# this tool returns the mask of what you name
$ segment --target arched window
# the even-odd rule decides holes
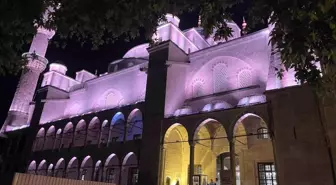
[[[46,134],[45,140],[44,149],[47,150],[53,149],[55,138],[55,127],[53,126],[51,126],[48,130]]]
[[[55,140],[54,149],[59,149],[61,144],[62,138],[62,129],[58,129],[56,135]]]
[[[73,125],[70,121],[65,127],[63,132],[62,143],[61,149],[62,148],[70,148],[68,147],[72,146],[73,138]]]
[[[123,141],[125,136],[126,125],[125,122],[126,122],[123,113],[119,112],[113,116],[113,117],[111,121],[110,131],[110,135],[109,142],[116,142]]]
[[[238,88],[240,88],[247,87],[252,85],[252,74],[250,70],[246,69],[245,69],[241,71],[240,71],[238,75]]]
[[[259,139],[268,139],[269,138],[268,129],[264,127],[262,127],[258,129],[257,132],[258,136],[256,137]]]
[[[228,73],[227,69],[228,67],[223,63],[218,63],[218,64],[214,66],[213,71],[213,75],[214,93],[216,93],[221,92],[229,90],[228,84],[229,86],[228,79]]]
[[[140,110],[138,109],[134,109],[130,114],[127,120],[127,133],[126,140],[136,140],[141,138],[142,134],[142,129],[143,125],[142,120],[142,114]]]
[[[201,81],[197,81],[193,83],[192,88],[192,95],[193,97],[197,97],[204,96],[205,94],[205,92],[203,84]]]
[[[87,145],[94,145],[98,144],[100,133],[100,122],[98,118],[99,117],[94,117],[90,122],[88,127],[87,136]]]

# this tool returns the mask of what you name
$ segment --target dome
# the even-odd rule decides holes
[[[51,63],[49,66],[49,71],[54,71],[59,73],[65,75],[67,71],[67,67],[64,65],[65,64],[59,61],[58,61],[54,63]]]
[[[229,109],[234,107],[230,104],[224,101],[220,101],[220,102],[215,103],[213,107],[214,110]]]
[[[148,51],[147,50],[148,46],[149,48],[149,44],[147,43],[143,44],[142,44],[134,47],[126,52],[126,54],[122,57],[125,58],[144,58],[148,59],[149,55]]]
[[[174,112],[174,116],[176,117],[184,115],[188,115],[192,114],[192,110],[191,107],[187,106],[184,107],[180,109],[178,109]]]
[[[265,103],[266,101],[266,96],[264,95],[255,95],[253,96],[245,97],[239,101],[237,106],[239,107],[243,107],[256,104]]]
[[[208,112],[216,110],[220,110],[233,108],[234,107],[230,104],[224,101],[217,101],[219,102],[211,103],[207,104],[203,107],[202,112]]]
[[[140,58],[122,58],[124,59],[119,59],[114,61],[109,64],[108,69],[108,73],[112,73],[115,72],[132,67],[133,66],[141,64],[148,62],[148,59]]]

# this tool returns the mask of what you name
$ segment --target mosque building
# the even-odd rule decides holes
[[[226,22],[233,32],[229,40],[215,40],[213,35],[205,37],[200,26],[184,30],[179,29],[180,18],[167,13],[167,21],[160,23],[154,36],[155,44],[145,43],[132,48],[120,59],[109,64],[107,73],[96,75],[85,70],[77,71],[75,79],[67,76],[67,66],[61,63],[49,63],[45,56],[49,41],[56,32],[39,28],[28,53],[24,54],[29,60],[23,71],[4,125],[1,130],[4,135],[19,132],[26,134],[25,145],[29,152],[24,154],[22,169],[28,174],[80,180],[112,183],[118,185],[208,185],[212,180],[218,185],[295,185],[332,184],[332,171],[324,139],[314,94],[307,86],[298,84],[292,70],[284,72],[283,78],[278,78],[276,69],[282,68],[280,58],[269,44],[271,25],[254,33],[246,34],[244,21],[243,30],[234,22]],[[38,80],[41,75],[43,81],[38,85]]]

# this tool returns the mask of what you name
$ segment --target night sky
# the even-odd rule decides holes
[[[68,70],[67,75],[74,78],[77,71],[84,69],[94,74],[97,69],[99,74],[107,72],[107,68],[109,63],[115,60],[120,58],[130,49],[135,46],[146,42],[143,36],[137,39],[129,42],[126,42],[121,39],[112,44],[103,46],[98,50],[91,50],[91,46],[85,45],[82,47],[78,43],[71,41],[67,43],[67,47],[65,49],[59,48],[53,45],[49,45],[46,56],[50,63],[57,61],[61,61],[67,66]],[[9,75],[10,76],[0,77],[0,81],[2,89],[0,100],[1,100],[0,111],[0,125],[2,125],[6,118],[8,110],[15,92],[18,81],[20,75],[15,76]],[[187,13],[179,16],[180,20],[180,29],[183,30],[193,27],[197,27],[198,17],[197,13]],[[245,12],[245,6],[236,7],[233,11],[234,13],[233,20],[241,27],[243,12]],[[56,40],[57,38],[57,32],[56,34]]]

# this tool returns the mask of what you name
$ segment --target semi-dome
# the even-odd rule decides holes
[[[266,96],[264,95],[253,95],[255,96],[250,96],[242,98],[238,103],[237,107],[242,107],[256,104],[265,103],[266,101]]]

